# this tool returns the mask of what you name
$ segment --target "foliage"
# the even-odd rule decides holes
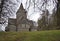
[[[58,0],[58,3],[57,3],[57,10],[55,14],[55,11],[53,10],[53,13],[52,16],[50,17],[52,19],[52,21],[51,20],[49,20],[49,24],[47,24],[47,27],[46,25],[45,22],[44,22],[45,20],[42,20],[44,17],[42,17],[42,19],[38,21],[38,24],[39,25],[38,28],[40,28],[41,29],[42,28],[43,31],[45,29],[45,30],[53,30],[53,29],[56,29],[59,30],[60,29],[60,1]],[[43,26],[45,27],[43,28]],[[44,18],[47,19],[47,18]],[[42,21],[42,24],[41,21]],[[47,16],[45,15],[45,16]],[[48,21],[47,21],[48,22]],[[50,22],[51,21],[51,22]],[[45,25],[45,26],[44,26]]]
[[[43,19],[40,20],[38,20],[38,26],[37,30],[39,31],[40,30],[44,30],[45,29],[44,26],[45,28],[44,21]]]
[[[59,0],[57,7],[57,26],[59,26],[60,28],[60,2]]]
[[[56,30],[57,29],[58,31],[59,27],[57,25],[57,18],[55,13],[54,12],[50,18],[50,20],[48,19],[50,21],[46,21],[49,23],[47,25],[44,19],[43,21],[44,16],[41,20],[38,20],[38,29],[43,30]],[[46,18],[45,17],[45,19],[46,19]]]

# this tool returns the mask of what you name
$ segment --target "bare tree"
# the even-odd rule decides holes
[[[16,19],[16,13],[20,5],[20,0],[19,1],[15,0],[11,1],[13,0],[1,0],[0,9],[0,26],[1,28],[0,29],[3,29],[5,32],[5,28],[8,24],[8,18],[11,18],[15,17]],[[12,16],[13,16],[14,17],[12,17]]]

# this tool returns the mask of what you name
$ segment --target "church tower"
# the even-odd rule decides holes
[[[26,15],[27,11],[26,12],[23,6],[21,2],[21,4],[19,10],[18,9],[16,16],[17,14],[16,18],[17,16],[17,23],[18,23],[23,20],[26,20],[27,18],[27,13]]]

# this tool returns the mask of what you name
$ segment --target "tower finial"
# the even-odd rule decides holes
[[[21,2],[20,9],[23,9],[23,4]]]

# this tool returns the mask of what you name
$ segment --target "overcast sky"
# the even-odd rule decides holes
[[[37,22],[40,17],[41,19],[41,15],[40,14],[44,13],[38,9],[36,5],[35,10],[34,12],[34,5],[33,0],[31,0],[31,3],[29,3],[29,0],[16,0],[20,3],[15,2],[17,1],[15,0],[12,2],[16,1],[14,2],[18,4],[12,8],[17,8],[13,10],[15,10],[15,12],[13,12],[12,16],[9,17],[12,18],[16,18],[16,14],[17,10],[22,2],[24,9],[26,9],[28,13],[27,14],[27,18],[30,20]],[[46,9],[50,12],[48,13],[52,14],[54,8],[56,11],[56,7],[57,3],[56,5],[57,0],[48,0],[46,7]],[[44,0],[40,0],[36,0],[36,3],[37,3],[40,8],[42,4],[43,4]],[[42,8],[39,9],[45,10],[44,6],[45,8],[45,4]],[[30,4],[29,10],[27,9],[29,5]],[[26,3],[27,1],[27,5]],[[11,1],[12,1],[13,0],[11,0]],[[38,1],[38,4],[37,2]],[[55,1],[56,1],[56,2],[55,3]],[[53,2],[54,2],[54,3],[53,4]],[[13,17],[13,15],[14,15],[14,16]]]
[[[29,12],[28,9],[26,9],[29,5],[29,1],[28,3],[29,0],[27,1],[27,0],[23,0],[22,1],[23,5],[25,9],[28,11],[27,16],[27,17],[29,20],[33,20],[33,21],[37,22],[40,17],[41,19],[41,15],[39,14],[42,14],[42,10],[41,12],[36,6],[35,9],[36,12],[34,12],[34,5],[32,1],[31,2],[29,9]],[[57,10],[56,9],[57,3],[56,5],[57,0],[48,0],[46,7],[46,8],[49,12],[51,15],[53,13],[53,9]],[[36,0],[36,2],[39,1],[38,3],[40,7],[41,7],[41,6],[43,2],[43,0]],[[45,10],[44,6],[45,7],[44,5],[43,8],[40,9]],[[28,2],[27,3],[27,4],[26,6],[26,1]],[[56,2],[55,3],[55,1],[56,1]],[[54,2],[54,3],[53,4],[53,2]]]

